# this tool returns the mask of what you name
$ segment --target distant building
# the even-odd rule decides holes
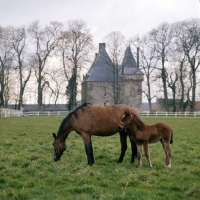
[[[123,60],[121,66],[117,70],[109,56],[106,51],[105,43],[99,43],[99,51],[96,55],[95,59],[89,70],[83,78],[82,87],[82,103],[86,102],[93,103],[99,105],[110,105],[115,103],[115,99],[117,95],[119,95],[119,99],[118,103],[123,103],[135,108],[139,111],[142,111],[142,82],[144,78],[143,72],[139,69],[139,65],[136,62],[131,51],[130,45],[128,46],[125,52]],[[139,54],[137,57],[139,58]]]

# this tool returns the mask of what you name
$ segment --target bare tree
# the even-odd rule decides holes
[[[184,112],[186,108],[187,104],[187,98],[186,94],[187,90],[187,86],[190,85],[190,84],[187,77],[189,72],[187,68],[187,59],[181,47],[180,40],[175,37],[172,47],[172,53],[170,59],[170,64],[173,68],[174,65],[174,71],[171,72],[171,77],[174,73],[174,80],[178,80],[176,82],[176,86],[172,87],[175,89],[176,87],[176,91],[173,92],[172,90],[172,93],[176,92],[177,95],[175,96],[179,97],[179,105],[181,112]],[[174,34],[176,37],[176,29],[181,27],[176,26],[178,25],[176,24],[175,24],[171,26],[173,26]],[[171,86],[174,84],[170,84],[169,87]]]
[[[62,68],[58,68],[56,69],[51,69],[48,73],[49,77],[50,75],[51,82],[54,84],[49,85],[50,93],[51,91],[51,96],[54,102],[55,108],[57,111],[57,102],[60,96],[61,98],[61,95],[64,99],[65,93],[65,87],[63,83],[65,82],[65,76],[63,76],[63,72]]]
[[[23,105],[23,97],[25,88],[28,81],[31,75],[31,68],[27,66],[26,59],[27,54],[26,45],[26,41],[27,35],[25,27],[13,28],[15,27],[9,27],[7,32],[8,36],[8,42],[13,52],[13,56],[15,63],[15,69],[18,70],[19,76],[19,98],[18,109],[22,109],[21,108]]]
[[[111,89],[112,93],[108,94],[113,98],[114,101],[114,104],[122,103],[121,97],[122,95],[122,82],[120,79],[119,75],[121,70],[122,70],[122,66],[121,65],[125,49],[127,43],[125,38],[122,34],[122,33],[118,31],[113,31],[115,32],[112,32],[104,38],[104,40],[106,43],[106,45],[107,51],[112,61],[112,66],[110,67],[111,73],[113,73],[114,80],[110,82]]]
[[[167,78],[168,87],[171,88],[172,92],[172,100],[173,112],[176,112],[177,111],[176,104],[176,90],[177,92],[176,87],[178,86],[176,86],[178,79],[178,72],[176,69],[174,70],[170,73],[169,74]]]
[[[2,106],[6,106],[7,102],[8,104],[9,94],[9,79],[12,63],[13,62],[11,48],[8,43],[7,36],[7,29],[2,27],[0,27],[0,107]]]
[[[167,23],[162,23],[157,29],[153,29],[149,34],[149,39],[151,42],[152,46],[150,46],[151,48],[156,50],[156,59],[157,57],[160,61],[160,67],[157,67],[158,70],[160,70],[160,74],[158,78],[161,78],[163,85],[164,96],[165,102],[165,110],[168,111],[169,111],[168,95],[167,86],[167,77],[168,75],[166,65],[166,61],[168,61],[168,56],[170,56],[170,51],[171,51],[170,47],[173,37],[172,30],[169,24]]]
[[[59,50],[61,53],[62,60],[62,64],[64,69],[64,73],[68,82],[68,84],[66,90],[66,95],[68,96],[69,102],[69,110],[72,110],[76,108],[78,87],[81,73],[84,68],[84,67],[90,60],[90,52],[93,48],[93,40],[92,36],[86,26],[86,23],[80,20],[76,20],[74,21],[69,21],[67,29],[62,34],[61,40],[59,44]]]
[[[144,73],[144,74],[146,78],[145,82],[146,87],[147,88],[143,89],[143,93],[147,99],[148,101],[149,107],[149,111],[152,112],[152,99],[155,98],[156,94],[152,94],[152,89],[153,85],[152,83],[154,82],[155,78],[154,72],[155,72],[158,59],[156,56],[156,49],[152,47],[156,47],[152,44],[151,43],[152,41],[148,39],[148,34],[141,38],[138,37],[134,38],[133,37],[132,44],[133,42],[134,46],[139,47],[140,53],[140,67]]]
[[[32,56],[33,61],[35,65],[35,75],[37,80],[38,86],[38,110],[42,111],[43,103],[43,91],[45,87],[49,85],[49,83],[46,79],[45,77],[46,75],[45,68],[48,58],[52,56],[54,50],[57,46],[59,40],[62,27],[62,24],[57,22],[50,22],[50,24],[44,28],[43,28],[39,25],[39,21],[36,21],[31,24],[29,28],[29,32],[34,43],[35,47],[35,55]]]
[[[188,101],[190,104],[190,111],[194,113],[195,104],[197,81],[197,71],[200,65],[200,19],[194,19],[190,20],[187,20],[176,24],[176,37],[178,38],[180,46],[179,48],[181,49],[187,59],[188,65],[190,67],[191,77],[191,89],[189,89],[189,91],[191,90],[191,100],[189,94],[187,94]]]

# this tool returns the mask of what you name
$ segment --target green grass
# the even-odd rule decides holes
[[[67,148],[59,162],[53,162],[53,141],[52,132],[57,132],[63,117],[25,117],[19,118],[15,118],[0,118],[0,199],[43,200],[67,200],[81,200],[104,199],[109,200],[132,199],[145,200],[200,199],[200,119],[196,118],[188,118],[142,117],[143,121],[148,124],[152,124],[161,121],[168,123],[172,126],[174,133],[174,143],[171,147],[172,151],[172,168],[166,168],[164,153],[160,143],[150,144],[151,159],[153,166],[152,170],[149,167],[146,159],[143,155],[143,168],[137,169],[137,161],[133,164],[130,163],[131,154],[129,141],[128,144],[128,149],[123,163],[117,164],[120,151],[119,134],[109,137],[92,137],[94,151],[95,163],[92,167],[87,166],[87,162],[83,142],[81,137],[73,132],[69,136],[66,142]]]

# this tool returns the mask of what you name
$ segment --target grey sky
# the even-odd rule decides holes
[[[70,20],[74,20],[79,19],[83,20],[87,23],[87,27],[92,31],[96,43],[102,42],[101,39],[113,31],[119,31],[128,39],[138,34],[141,35],[156,27],[163,22],[168,22],[170,23],[183,20],[200,17],[200,4],[199,0],[0,0],[0,25],[4,26],[11,25],[15,26],[28,25],[32,22],[39,19],[42,24],[47,24],[51,21],[57,21],[65,23]]]

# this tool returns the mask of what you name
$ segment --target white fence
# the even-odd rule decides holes
[[[23,112],[24,116],[67,116],[69,112],[67,111],[32,111],[28,112],[24,112],[24,114]]]
[[[67,111],[35,111],[25,112],[17,110],[7,109],[0,109],[0,117],[4,117],[21,116],[67,116],[69,112]],[[191,113],[191,112],[155,112],[151,112],[145,111],[140,113],[141,116],[148,116],[165,117],[200,117],[200,111]]]
[[[163,117],[161,116],[166,117],[200,117],[200,111],[194,112],[160,112],[162,111],[155,112],[151,112],[147,111],[145,112],[141,112],[140,115],[143,116],[152,116]]]
[[[4,108],[0,108],[0,118],[4,117],[19,116],[23,116],[23,111],[11,109]]]
[[[24,117],[29,116],[66,116],[68,115],[68,111],[50,111],[52,112],[48,111],[36,111],[24,112],[19,110],[7,109],[1,108],[0,111],[0,118],[5,117],[24,116]]]

